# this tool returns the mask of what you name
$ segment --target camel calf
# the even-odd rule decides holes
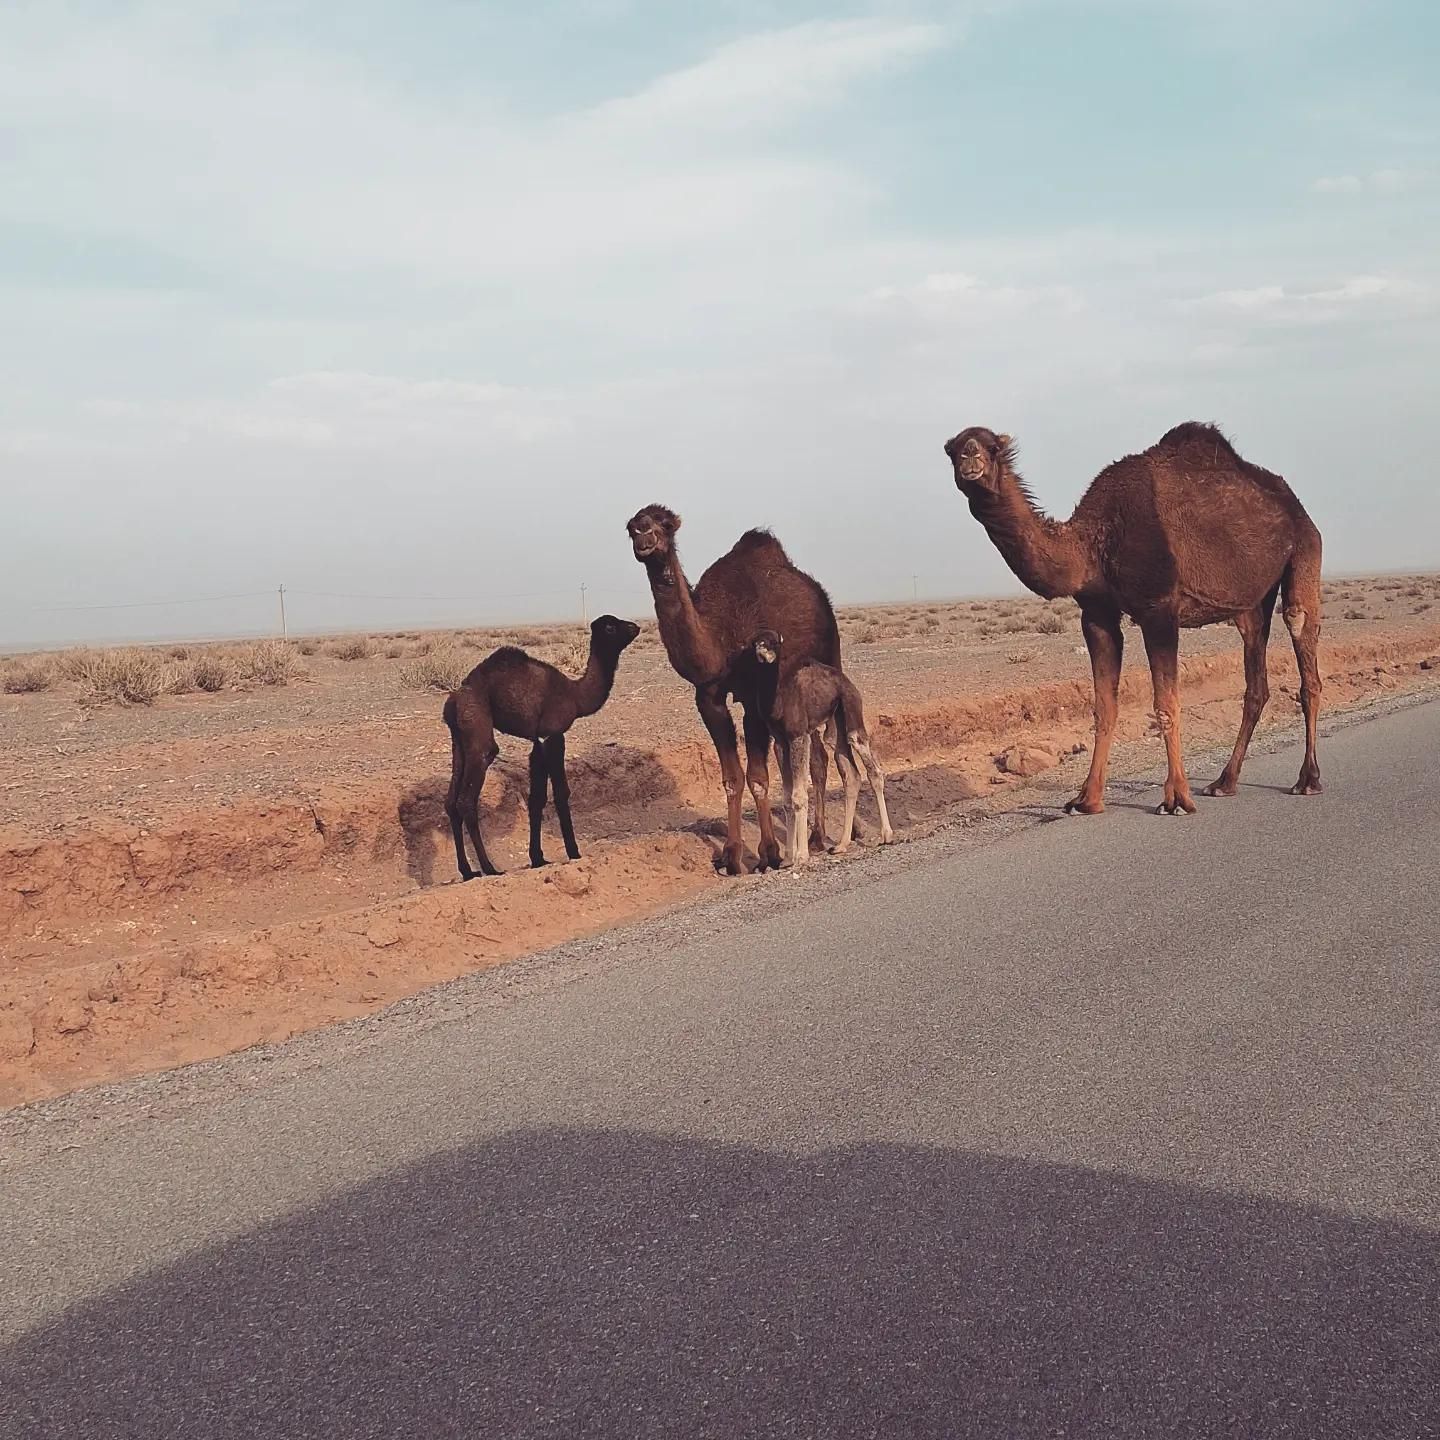
[[[811,741],[832,746],[845,791],[845,814],[840,838],[831,853],[844,853],[851,843],[860,787],[858,756],[865,769],[878,806],[882,845],[894,839],[886,805],[884,774],[870,747],[859,690],[840,669],[807,658],[787,672],[781,661],[783,641],[774,631],[760,630],[750,642],[757,668],[757,686],[778,750],[784,788],[789,863],[795,868],[808,862],[808,825]]]

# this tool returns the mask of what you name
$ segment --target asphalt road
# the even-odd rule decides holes
[[[1296,752],[1255,757],[1236,799],[1205,801],[1191,819],[1152,816],[1153,792],[1117,793],[1108,816],[955,831],[852,865],[748,882],[736,897],[562,956],[482,977],[365,1026],[29,1113],[10,1133],[0,1178],[0,1433],[7,1437],[1050,1436],[1420,1437],[1440,1435],[1440,811],[1440,706],[1431,703],[1341,731],[1324,744],[1325,797],[1292,799]]]

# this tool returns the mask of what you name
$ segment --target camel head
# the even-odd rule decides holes
[[[603,653],[618,655],[636,639],[640,632],[640,626],[632,622],[607,614],[599,617],[590,625],[592,648]]]
[[[762,629],[752,637],[751,647],[757,660],[763,665],[776,665],[779,660],[782,641],[780,635],[772,630]]]
[[[983,427],[971,427],[954,436],[944,447],[954,469],[955,484],[960,491],[968,496],[995,492],[999,487],[1002,474],[1012,459],[1012,440],[1009,435],[999,434]]]
[[[655,557],[665,557],[673,552],[674,535],[680,526],[680,517],[665,506],[656,504],[644,507],[626,524],[636,559],[644,563]]]

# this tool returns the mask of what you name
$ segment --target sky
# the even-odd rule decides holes
[[[623,523],[642,503],[663,502],[681,513],[680,554],[693,579],[747,527],[768,524],[840,602],[1012,592],[1017,586],[953,487],[942,442],[970,423],[1011,432],[1040,501],[1063,516],[1099,468],[1189,418],[1217,421],[1247,457],[1287,476],[1322,529],[1332,572],[1440,566],[1440,504],[1431,456],[1440,352],[1440,9],[1428,0],[924,0],[818,5],[778,0],[530,0],[525,6],[483,0],[6,0],[0,32],[0,640],[32,643],[273,629],[281,583],[297,630],[576,617],[579,611],[650,612]]]

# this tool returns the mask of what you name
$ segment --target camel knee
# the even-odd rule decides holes
[[[1282,613],[1284,622],[1292,636],[1297,639],[1304,633],[1309,619],[1307,612],[1303,606],[1295,604],[1285,606]]]

